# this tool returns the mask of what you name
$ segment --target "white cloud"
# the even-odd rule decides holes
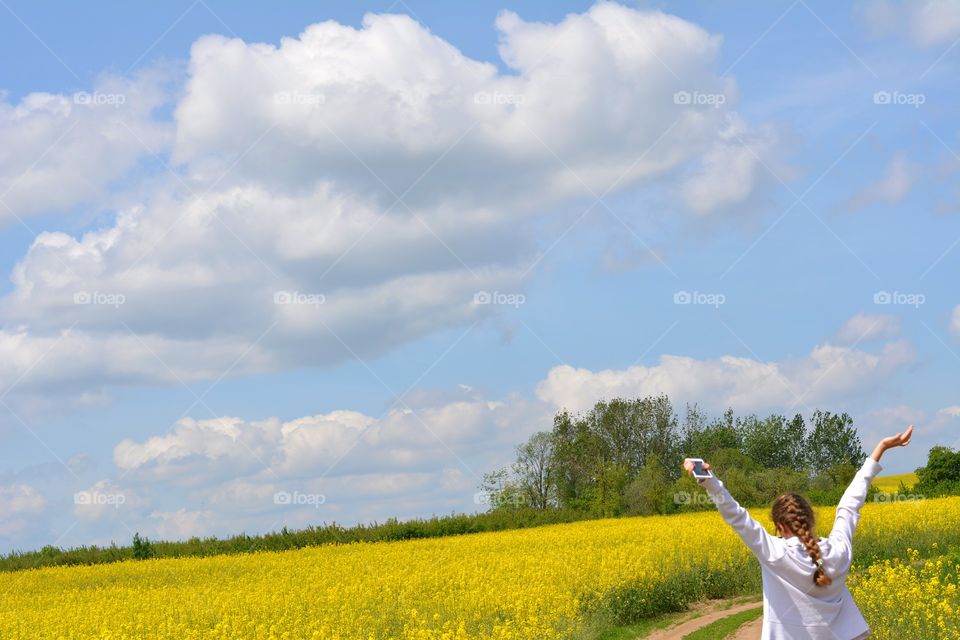
[[[951,330],[955,335],[960,336],[960,305],[958,305],[953,312],[951,324]]]
[[[185,509],[181,509],[171,512],[153,512],[149,517],[156,522],[152,525],[157,539],[168,540],[182,540],[193,536],[202,537],[208,536],[213,523],[211,513],[207,511],[192,511]]]
[[[380,417],[346,409],[284,421],[274,418],[252,422],[235,416],[206,420],[182,419],[171,432],[139,440],[125,439],[114,448],[114,462],[127,484],[151,498],[139,512],[157,535],[183,537],[208,525],[222,533],[282,526],[305,526],[321,521],[349,522],[382,519],[385,515],[416,516],[477,509],[474,496],[483,473],[511,462],[515,446],[537,430],[550,430],[557,409],[588,410],[598,399],[668,393],[677,406],[695,401],[710,412],[732,407],[739,412],[783,411],[788,407],[802,412],[815,407],[831,408],[879,388],[913,358],[908,343],[892,340],[873,353],[824,342],[803,358],[766,362],[731,356],[708,360],[665,354],[656,366],[597,372],[565,366],[552,368],[536,388],[536,398],[515,394],[494,401],[466,384],[441,392],[415,392]],[[923,422],[923,413],[897,406],[869,416],[868,433],[879,435],[888,423]]]
[[[846,398],[864,392],[911,360],[913,351],[905,341],[886,343],[878,355],[828,343],[817,346],[804,358],[779,362],[763,362],[749,358],[725,356],[712,360],[701,360],[677,355],[662,355],[658,365],[648,367],[639,365],[622,370],[593,371],[565,365],[555,367],[537,387],[537,394],[542,400],[577,411],[587,410],[600,398],[627,397],[667,394],[676,402],[696,402],[709,409],[718,410],[731,407],[738,411],[752,411],[773,408],[812,406],[842,397]]]
[[[473,305],[476,291],[522,291],[537,249],[523,222],[559,199],[632,186],[673,174],[703,159],[705,170],[687,185],[699,213],[747,199],[756,185],[752,154],[744,155],[741,138],[765,154],[772,132],[752,129],[730,113],[736,94],[734,82],[713,75],[721,39],[680,18],[603,2],[557,24],[527,23],[508,11],[497,18],[501,54],[511,73],[469,58],[407,16],[367,15],[360,29],[329,22],[317,24],[275,46],[213,36],[201,38],[192,47],[188,81],[176,109],[173,155],[180,180],[143,194],[141,204],[125,208],[110,225],[75,237],[62,232],[43,232],[13,270],[13,290],[0,301],[0,386],[18,381],[17,394],[56,392],[98,402],[116,384],[169,384],[307,366],[330,366],[346,359],[374,357],[421,336],[469,323],[497,311],[494,305]],[[677,104],[674,95],[683,91],[725,96],[723,105]],[[280,291],[322,297],[324,304],[273,304]]]
[[[153,118],[152,112],[164,102],[159,76],[151,72],[133,80],[103,77],[92,90],[68,95],[31,92],[14,105],[0,97],[0,180],[0,224],[57,208],[69,208],[81,202],[89,202],[100,196],[111,182],[122,177],[142,158],[154,152],[161,153],[169,142],[173,127]]]
[[[258,477],[265,481],[357,474],[420,471],[428,468],[440,457],[473,456],[472,447],[497,447],[518,437],[516,420],[521,416],[536,415],[536,407],[518,397],[508,404],[473,398],[465,398],[434,405],[394,408],[379,418],[344,410],[282,422],[276,419],[248,422],[236,417],[205,420],[181,419],[169,434],[149,438],[141,444],[127,438],[114,448],[114,464],[132,478],[145,481],[165,480],[186,484],[200,484],[240,477]],[[532,432],[535,425],[525,427]]]
[[[941,409],[939,413],[952,417],[960,417],[960,405],[954,405]]]
[[[885,176],[848,200],[844,208],[850,211],[858,211],[879,203],[890,204],[899,202],[908,195],[913,186],[915,178],[913,169],[903,153],[897,153],[888,164]]]
[[[757,192],[759,185],[776,178],[770,172],[785,180],[793,175],[777,159],[775,154],[779,140],[776,131],[770,127],[751,131],[739,117],[731,115],[730,122],[720,131],[720,135],[703,157],[700,170],[692,175],[682,184],[681,191],[688,206],[697,214],[705,214],[724,210],[735,205],[741,205]]]
[[[0,513],[4,514],[0,522],[0,538],[12,537],[20,534],[31,526],[31,517],[44,511],[47,503],[45,498],[33,487],[27,484],[17,483],[8,485],[0,485]]]
[[[875,340],[892,338],[900,333],[900,322],[895,316],[876,314],[867,314],[861,312],[850,318],[842,327],[834,339],[837,344],[852,345]]]
[[[929,46],[948,43],[960,36],[960,3],[956,0],[868,0],[859,4],[859,13],[869,29],[876,35],[885,35],[891,33],[900,33],[910,38],[913,43],[919,46]]]
[[[12,484],[10,485],[0,485],[0,511],[5,517],[40,512],[46,507],[46,499],[31,486],[26,484]]]
[[[227,180],[253,180],[299,186],[326,179],[377,191],[389,205],[443,155],[444,159],[405,197],[414,207],[454,197],[458,202],[537,205],[558,196],[604,190],[621,177],[621,187],[664,173],[710,148],[732,105],[735,86],[712,75],[721,40],[687,21],[657,12],[644,12],[602,2],[583,14],[570,14],[559,24],[527,23],[511,11],[499,15],[500,55],[512,71],[501,75],[492,64],[472,60],[407,16],[367,14],[360,30],[330,21],[309,26],[297,39],[284,39],[278,47],[210,36],[194,43],[186,95],[177,108],[176,159],[202,174],[217,172],[222,159],[246,152]],[[719,109],[703,105],[676,105],[673,95],[679,91],[723,94],[729,102]]]

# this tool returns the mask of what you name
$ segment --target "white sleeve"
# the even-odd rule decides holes
[[[829,537],[832,544],[845,544],[848,548],[852,548],[852,540],[860,515],[860,511],[865,501],[872,480],[882,469],[881,465],[869,456],[856,474],[837,505],[835,522]]]
[[[782,558],[785,552],[785,545],[783,540],[773,536],[741,506],[736,502],[720,480],[713,474],[710,478],[699,481],[711,497],[725,521],[730,525],[760,562],[772,563]]]

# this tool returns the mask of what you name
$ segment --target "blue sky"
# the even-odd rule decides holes
[[[773,3],[469,3],[452,11],[446,3],[253,4],[206,1],[157,5],[8,2],[0,10],[2,69],[0,115],[0,267],[7,275],[0,290],[0,507],[0,550],[127,540],[134,530],[165,538],[473,510],[478,475],[510,460],[512,447],[549,422],[558,407],[581,410],[600,397],[668,392],[679,406],[696,401],[713,413],[848,411],[866,442],[916,422],[916,446],[887,462],[890,473],[915,469],[933,444],[956,445],[960,419],[955,380],[960,362],[958,136],[956,75],[960,58],[960,7],[951,2]],[[323,505],[277,505],[277,492],[323,497]],[[294,304],[277,304],[277,295],[295,291]],[[476,304],[485,291],[501,304]]]

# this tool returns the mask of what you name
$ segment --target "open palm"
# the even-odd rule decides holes
[[[910,425],[905,432],[895,434],[897,435],[887,437],[881,440],[881,445],[886,449],[901,446],[906,446],[909,444],[913,430],[913,425]]]

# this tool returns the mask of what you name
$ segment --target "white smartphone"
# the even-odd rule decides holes
[[[712,473],[703,467],[704,461],[698,458],[689,458],[688,460],[692,462],[694,466],[693,471],[693,477],[699,479],[706,479],[712,477]]]

